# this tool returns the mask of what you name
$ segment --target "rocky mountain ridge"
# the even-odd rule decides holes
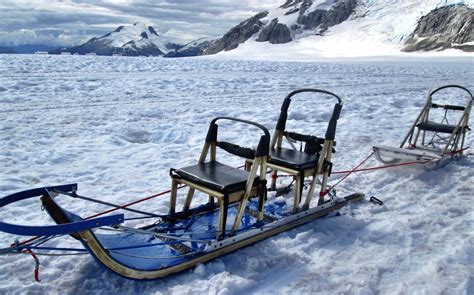
[[[468,51],[474,51],[473,20],[473,12],[474,0],[428,0],[421,2],[411,0],[388,4],[370,0],[287,0],[284,4],[273,10],[261,12],[234,27],[203,50],[203,55],[214,54],[235,49],[242,43],[250,42],[267,42],[271,44],[284,44],[304,39],[311,36],[321,36],[319,42],[324,44],[325,36],[338,26],[338,33],[342,36],[348,37],[357,42],[368,35],[367,42],[384,39],[381,45],[392,44],[394,48],[407,52],[416,51],[442,50],[452,48]],[[340,34],[345,29],[347,34]],[[353,29],[355,34],[350,34]],[[357,36],[363,37],[357,40]]]
[[[406,42],[403,50],[407,52],[418,51],[441,50],[451,48],[461,49],[462,51],[474,52],[474,10],[465,5],[459,4],[457,5],[451,5],[439,8],[432,11],[427,15],[422,17],[419,21],[415,31],[411,34]]]
[[[0,54],[12,54],[16,53],[13,48],[5,46],[0,46]]]
[[[208,47],[212,40],[211,40],[207,38],[201,38],[194,41],[178,46],[175,50],[169,52],[164,56],[167,57],[183,57],[196,56],[201,55],[203,50]]]
[[[211,43],[208,48],[204,49],[203,54],[214,54],[221,51],[226,51],[234,49],[240,44],[254,37],[257,42],[268,42],[272,44],[282,44],[287,43],[310,34],[322,34],[330,27],[343,22],[352,14],[357,4],[357,0],[334,0],[324,1],[302,0],[288,0],[275,11],[264,11],[246,20],[233,28],[222,37]]]

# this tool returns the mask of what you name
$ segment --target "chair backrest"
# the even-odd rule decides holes
[[[471,92],[466,88],[462,86],[456,85],[447,85],[438,88],[430,92],[428,96],[427,103],[428,107],[433,108],[439,109],[443,109],[447,112],[449,110],[454,111],[467,112],[466,116],[467,115],[469,115],[470,109],[471,109],[474,98]],[[468,95],[469,99],[469,101],[464,105],[457,105],[441,104],[433,102],[433,95],[445,89],[454,89],[452,88],[457,88],[462,90]]]
[[[269,132],[263,125],[250,121],[236,118],[228,117],[217,117],[212,120],[210,124],[206,138],[206,143],[210,145],[214,145],[234,155],[248,159],[253,159],[257,157],[268,156],[269,154],[269,150],[270,136]],[[218,126],[217,121],[221,120],[225,120],[237,122],[252,125],[262,130],[263,134],[260,138],[256,149],[246,147],[242,147],[236,144],[224,141],[218,141]]]
[[[272,138],[271,147],[275,148],[276,144],[279,148],[281,145],[281,139],[283,136],[287,136],[294,140],[301,141],[306,143],[305,151],[313,153],[315,143],[316,144],[321,145],[325,140],[329,140],[333,141],[335,138],[337,124],[342,108],[342,99],[337,95],[331,92],[325,90],[308,88],[309,89],[301,89],[290,92],[283,101],[280,114],[276,125],[274,137]],[[293,96],[305,92],[309,92],[325,94],[329,95],[337,99],[337,103],[335,105],[326,131],[325,138],[319,138],[315,136],[301,134],[294,132],[290,132],[286,131],[286,124],[288,116],[288,110]]]
[[[462,86],[458,85],[446,85],[441,87],[440,87],[430,92],[428,96],[431,107],[436,108],[441,108],[460,111],[463,111],[471,105],[474,99],[473,94],[466,88]],[[441,91],[442,90],[447,89],[449,88],[457,88],[462,90],[466,92],[468,95],[470,99],[467,105],[463,106],[455,105],[440,105],[432,102],[433,96],[435,94]]]
[[[465,134],[468,129],[468,125],[469,117],[472,105],[474,99],[472,93],[465,87],[457,85],[446,85],[435,89],[428,94],[425,105],[421,111],[400,145],[402,149],[406,143],[410,147],[416,146],[419,138],[420,128],[426,131],[434,131],[436,136],[437,132],[451,133],[446,141],[446,144],[444,148],[443,153],[447,152],[452,143],[454,148],[457,144],[459,131],[463,132],[461,143],[461,148],[463,147]],[[469,100],[465,105],[457,105],[441,104],[433,102],[433,95],[443,90],[455,88],[463,90],[468,96]],[[452,124],[449,129],[443,128],[442,124],[447,122],[447,113],[449,110],[462,112],[462,114],[456,123],[453,130]],[[434,125],[429,123],[433,118],[433,114],[429,113],[431,108],[438,109],[445,109],[444,116],[440,122],[434,122],[438,126],[428,126],[429,128],[425,125]],[[423,139],[422,144],[424,143],[424,135],[420,137]],[[417,126],[418,131],[414,130]]]

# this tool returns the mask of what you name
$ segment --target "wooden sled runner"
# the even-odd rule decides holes
[[[456,155],[461,155],[465,149],[465,138],[467,133],[470,129],[468,125],[470,113],[473,101],[473,96],[471,92],[464,87],[457,85],[447,85],[437,88],[428,94],[426,102],[419,115],[413,124],[405,137],[399,147],[375,146],[373,148],[376,158],[381,162],[385,164],[395,164],[400,162],[423,161],[438,161]],[[441,104],[433,102],[433,96],[447,89],[459,89],[463,91],[468,100],[465,105],[457,105]],[[454,124],[449,122],[448,117],[449,112],[460,114]],[[438,122],[433,119],[435,110],[441,110],[445,113]]]
[[[322,191],[325,187],[330,167],[330,157],[335,137],[337,121],[342,107],[342,101],[335,94],[321,90],[305,89],[290,93],[285,101],[273,140],[266,128],[258,123],[230,117],[217,117],[211,121],[202,151],[196,165],[170,170],[171,182],[170,207],[169,214],[161,215],[137,210],[81,196],[77,192],[77,184],[46,187],[20,192],[0,199],[0,208],[25,199],[39,197],[44,208],[58,225],[33,227],[0,222],[0,231],[20,235],[39,235],[39,240],[32,239],[24,243],[15,243],[9,250],[0,249],[0,253],[43,250],[42,245],[53,237],[69,235],[78,240],[97,261],[111,271],[126,278],[141,280],[157,279],[183,270],[322,217],[352,202],[361,200],[365,195],[359,193],[340,198],[333,195],[320,198],[317,205],[310,202],[317,174],[323,176]],[[307,140],[316,141],[320,147],[297,156],[310,159],[309,164],[300,169],[290,169],[284,159],[271,156],[280,154],[282,136],[305,137],[285,132],[286,113],[291,96],[297,93],[309,91],[328,94],[338,98],[324,139],[308,136]],[[301,187],[297,190],[293,207],[278,199],[268,200],[266,180],[267,167],[272,167],[273,171],[295,172],[294,177],[313,177],[310,194],[306,197],[304,206],[300,207]],[[128,220],[138,217],[126,218],[123,213],[101,217],[83,218],[62,207],[68,197],[79,198],[134,212],[145,218],[154,219],[149,225],[132,228],[124,225]],[[255,135],[256,147],[250,148],[219,140],[218,133],[221,122],[246,125],[258,131]],[[217,152],[226,152],[243,159],[247,169],[237,169],[217,160]],[[185,196],[182,209],[178,210],[179,197],[177,188],[185,184],[189,188]],[[196,191],[208,195],[206,203],[191,207]]]
[[[254,243],[261,240],[324,216],[333,211],[341,208],[351,201],[359,200],[364,196],[360,194],[355,194],[340,200],[336,200],[296,215],[288,215],[281,211],[276,211],[265,210],[266,220],[260,223],[251,212],[245,212],[242,216],[244,221],[240,225],[244,228],[235,234],[219,240],[214,239],[216,233],[222,233],[216,227],[223,212],[218,209],[212,211],[194,212],[194,218],[179,218],[177,222],[164,222],[156,225],[135,229],[131,229],[115,234],[99,234],[89,230],[84,231],[74,234],[97,260],[107,268],[122,276],[133,279],[155,279],[175,273]],[[43,203],[48,212],[56,221],[61,220],[67,223],[78,217],[67,212],[56,204],[52,198],[43,198]],[[238,204],[229,205],[227,214],[233,217],[238,217]],[[277,214],[283,214],[279,218]]]

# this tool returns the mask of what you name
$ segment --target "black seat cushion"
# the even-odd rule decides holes
[[[174,170],[176,171],[174,172],[184,179],[214,190],[227,194],[242,190],[244,190],[249,174],[248,172],[228,166],[217,161],[211,161],[194,165]],[[258,182],[254,181],[255,185]]]
[[[429,121],[425,122],[424,122],[417,124],[417,127],[422,130],[435,132],[446,133],[450,134],[453,133],[456,126],[454,125],[443,124]],[[459,131],[460,131],[464,128],[460,128]]]
[[[274,164],[293,169],[298,170],[302,170],[316,167],[319,156],[317,155],[307,153],[292,149],[282,148],[278,148],[270,150],[271,159],[270,157],[269,163]]]

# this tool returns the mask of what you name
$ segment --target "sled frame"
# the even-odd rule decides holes
[[[468,127],[470,112],[472,107],[473,97],[472,93],[467,88],[457,85],[447,85],[438,88],[430,92],[426,98],[426,102],[423,108],[417,118],[414,122],[400,145],[400,148],[415,149],[419,149],[434,152],[443,156],[458,151],[462,155],[464,148],[466,134],[469,129]],[[443,136],[439,134],[441,132],[423,130],[418,127],[421,123],[427,124],[429,120],[430,110],[433,108],[441,108],[446,110],[459,111],[463,111],[452,133]],[[448,88],[457,88],[463,90],[468,94],[470,99],[465,106],[447,105],[438,104],[433,102],[433,95],[438,92]],[[426,138],[427,132],[434,132],[433,138],[438,138],[437,142],[426,142]],[[436,147],[436,143],[445,144]]]
[[[218,201],[219,215],[216,238],[220,240],[226,235],[226,226],[229,204],[240,202],[236,217],[229,235],[233,235],[237,229],[238,230],[248,202],[251,196],[259,196],[259,202],[257,220],[262,221],[264,217],[263,210],[266,197],[266,186],[262,185],[266,183],[266,174],[268,155],[268,145],[270,140],[270,136],[268,130],[260,124],[245,120],[228,117],[217,117],[211,121],[211,125],[204,145],[199,158],[198,165],[204,163],[209,153],[210,161],[216,161],[216,152],[218,144],[217,139],[217,126],[216,122],[219,120],[228,120],[253,125],[263,130],[264,135],[262,136],[257,149],[257,155],[260,148],[267,152],[252,159],[253,164],[250,170],[244,190],[238,191],[227,195],[221,192],[185,179],[177,177],[172,177],[170,201],[170,214],[175,213],[177,198],[177,189],[180,184],[188,186],[189,188],[186,195],[183,207],[183,212],[189,211],[196,190],[197,190],[209,195],[209,204],[214,204],[215,199]],[[216,125],[215,135],[210,136],[213,125]],[[258,174],[259,183],[255,186],[254,180]],[[266,147],[260,146],[266,144]]]
[[[281,110],[280,116],[273,134],[271,144],[271,149],[282,148],[283,138],[286,138],[293,150],[297,150],[288,137],[286,129],[287,112],[291,102],[291,98],[297,94],[305,92],[318,93],[329,95],[337,99],[331,118],[328,125],[322,149],[319,153],[319,157],[315,166],[301,170],[296,170],[271,162],[266,165],[273,170],[272,176],[271,189],[276,190],[276,181],[279,171],[292,175],[295,181],[294,200],[294,212],[300,211],[300,204],[302,200],[304,178],[312,177],[311,183],[304,203],[302,209],[306,211],[309,207],[320,176],[320,189],[318,205],[324,204],[324,197],[327,193],[327,185],[332,164],[331,161],[333,148],[335,144],[335,137],[337,122],[339,118],[342,107],[342,99],[337,95],[329,91],[318,89],[307,88],[293,91],[288,94],[284,100]]]

